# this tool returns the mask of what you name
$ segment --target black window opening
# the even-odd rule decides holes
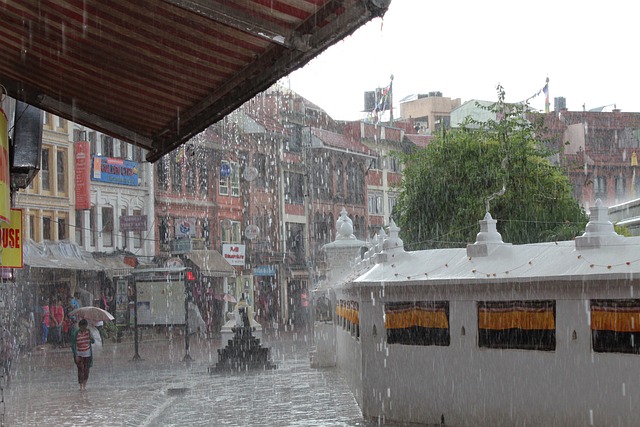
[[[555,329],[556,305],[555,301],[547,300],[538,301],[478,301],[478,347],[505,349],[516,349],[554,351],[556,346],[556,334]]]
[[[416,301],[414,302],[394,302],[385,304],[385,323],[387,344],[396,344],[426,346],[450,346],[449,311],[449,301]]]
[[[625,300],[591,300],[590,306],[591,312],[591,324],[592,344],[594,352],[628,353],[631,354],[640,354],[640,299],[627,299]]]

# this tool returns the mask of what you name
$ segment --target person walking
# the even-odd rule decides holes
[[[74,329],[71,336],[71,347],[76,365],[77,364],[78,380],[81,391],[85,390],[93,360],[92,353],[92,346],[94,340],[88,327],[88,323],[86,319],[81,319],[78,325],[78,329]]]

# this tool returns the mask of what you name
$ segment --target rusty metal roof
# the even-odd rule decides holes
[[[10,96],[57,115],[150,150],[147,159],[154,161],[229,113],[253,96],[302,65],[376,16],[383,16],[391,0],[29,0],[5,0],[0,3],[0,80]]]

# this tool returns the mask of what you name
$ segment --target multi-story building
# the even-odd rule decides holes
[[[23,209],[23,236],[36,242],[65,240],[70,239],[70,229],[72,229],[74,218],[74,173],[73,150],[69,142],[69,135],[72,124],[66,120],[43,111],[43,129],[40,168],[39,172],[24,191],[20,191],[15,194],[14,207]]]
[[[563,109],[545,115],[544,123],[549,132],[549,138],[559,153],[556,158],[560,166],[565,170],[573,186],[575,196],[586,209],[595,204],[596,199],[600,199],[607,205],[618,204],[640,197],[640,171],[638,171],[638,155],[640,155],[640,113],[626,113],[616,109],[612,112],[570,111]]]
[[[416,133],[423,134],[433,134],[441,129],[450,127],[450,119],[452,110],[460,106],[461,102],[461,98],[452,99],[448,97],[443,97],[441,92],[434,91],[426,94],[415,94],[407,96],[400,100],[400,118],[405,120],[412,119],[416,128]]]

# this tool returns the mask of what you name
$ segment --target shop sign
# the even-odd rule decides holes
[[[176,220],[175,231],[175,237],[196,237],[196,219],[182,219],[177,221]]]
[[[239,266],[244,266],[245,262],[245,245],[241,244],[223,244],[223,250],[222,254],[225,259],[230,265]]]
[[[86,141],[79,141],[74,144],[75,170],[75,190],[76,210],[87,210],[91,208],[90,189],[90,177],[91,163],[90,144]]]
[[[253,271],[253,275],[256,276],[276,276],[276,266],[274,265],[265,265],[263,266],[258,266],[254,267]]]
[[[137,231],[147,231],[147,215],[123,215],[119,217],[120,225],[120,232]]]
[[[23,268],[23,250],[22,227],[22,209],[10,209],[10,220],[9,224],[0,223],[0,239],[1,243],[0,260],[0,267],[5,268]]]
[[[96,181],[133,186],[138,186],[138,162],[116,158],[113,158],[101,156],[93,156],[93,169],[91,175],[91,180]]]

